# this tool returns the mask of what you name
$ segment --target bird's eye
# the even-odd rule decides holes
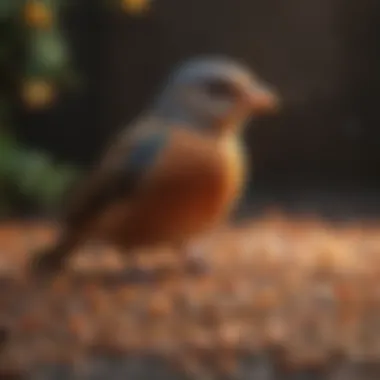
[[[234,93],[234,91],[231,85],[231,84],[225,82],[225,81],[218,80],[214,80],[212,81],[208,81],[204,86],[205,91],[206,90],[207,94],[213,97],[233,97]]]

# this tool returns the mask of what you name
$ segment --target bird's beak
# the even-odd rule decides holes
[[[280,97],[275,91],[264,85],[257,85],[252,87],[248,95],[249,103],[252,110],[255,115],[261,115],[265,114],[272,113],[278,110],[280,106]]]

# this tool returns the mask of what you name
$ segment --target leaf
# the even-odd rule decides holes
[[[41,206],[45,208],[49,208],[54,207],[61,201],[64,193],[67,189],[70,184],[76,176],[75,170],[69,167],[52,167],[44,173],[45,175],[41,182],[41,186],[42,186],[38,195],[38,201]]]
[[[56,77],[68,66],[69,61],[69,57],[66,44],[65,43],[58,31],[53,30],[53,31],[46,32],[36,31],[31,37],[29,51],[29,61],[26,68],[27,75],[34,76]]]
[[[18,0],[1,0],[0,3],[0,20],[2,20],[7,19],[12,17],[16,14],[20,7],[20,1]]]
[[[0,133],[0,150],[1,154],[0,165],[0,178],[5,177],[5,176],[9,177],[13,175],[13,170],[15,166],[15,161],[18,154],[17,144],[15,142],[9,135],[4,133]]]
[[[27,152],[22,156],[23,166],[18,174],[18,185],[22,193],[26,195],[29,195],[38,193],[37,189],[41,186],[41,181],[47,169],[51,165],[49,157],[44,154],[35,152]]]

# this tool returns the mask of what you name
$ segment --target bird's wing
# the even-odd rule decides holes
[[[138,125],[132,132],[125,135],[121,135],[108,152],[101,165],[92,172],[79,187],[70,201],[64,216],[64,223],[71,229],[79,228],[100,214],[109,204],[122,198],[127,198],[132,195],[146,172],[153,166],[158,157],[167,145],[170,135],[170,130],[163,128],[143,128],[139,130]]]

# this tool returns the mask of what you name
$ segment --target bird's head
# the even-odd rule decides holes
[[[186,62],[177,69],[169,79],[167,84],[155,105],[155,111],[165,117],[175,119],[193,125],[218,132],[237,130],[252,117],[272,112],[279,106],[279,99],[275,92],[254,75],[250,70],[234,61],[224,58],[198,58]]]

